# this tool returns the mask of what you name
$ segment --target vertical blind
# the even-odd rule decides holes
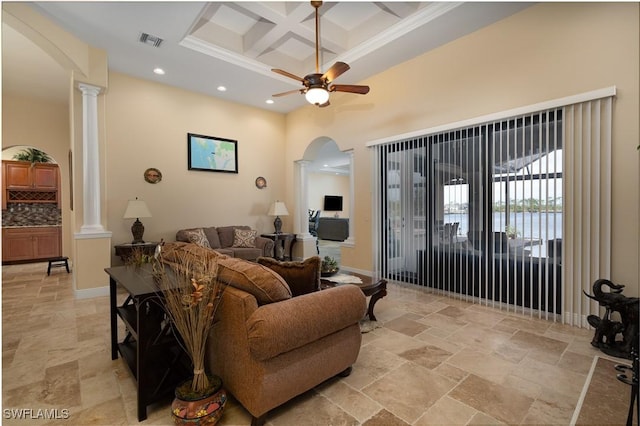
[[[565,306],[565,321],[572,325],[588,327],[587,317],[592,314],[600,316],[598,303],[585,297],[582,291],[592,294],[592,284],[599,278],[610,279],[611,267],[611,137],[613,97],[606,97],[565,107],[566,124],[564,137],[566,142],[567,150],[571,155],[567,157],[565,166],[567,178],[564,202],[567,216],[572,219],[566,228],[565,258],[569,259],[563,271],[566,286],[567,302]]]
[[[592,281],[609,275],[610,237],[610,154],[611,102],[610,98],[550,109],[447,131],[413,137],[374,146],[375,258],[376,275],[429,288],[449,296],[540,317],[580,324],[586,323],[586,316],[599,309],[582,294],[583,289],[589,293]]]

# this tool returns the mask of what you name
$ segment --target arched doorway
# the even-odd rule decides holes
[[[58,61],[61,57],[51,50],[46,50],[38,42],[43,35],[29,31],[25,23],[16,19],[10,11],[5,10],[2,23],[3,39],[3,49],[2,54],[3,64],[3,148],[2,159],[12,160],[15,153],[26,148],[36,148],[48,154],[58,166],[58,196],[61,221],[62,254],[73,259],[72,248],[72,221],[71,158],[71,134],[69,97],[71,68]],[[35,127],[31,123],[39,123]]]
[[[296,231],[299,240],[303,242],[303,258],[318,254],[316,243],[316,238],[309,233],[309,212],[320,210],[321,217],[338,217],[348,222],[348,232],[345,240],[341,240],[339,244],[353,244],[353,219],[349,217],[354,210],[353,159],[353,151],[341,151],[335,141],[329,137],[323,136],[312,141],[306,149],[302,159],[296,162],[296,206],[299,218]],[[341,196],[342,205],[339,211],[325,212],[324,196]]]

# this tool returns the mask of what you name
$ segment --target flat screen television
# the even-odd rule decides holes
[[[324,198],[324,206],[323,210],[328,211],[343,211],[343,196],[325,195]]]

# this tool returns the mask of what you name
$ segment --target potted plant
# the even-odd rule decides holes
[[[161,299],[172,326],[179,335],[179,341],[191,360],[193,368],[193,376],[176,388],[174,401],[172,405],[172,415],[176,424],[215,424],[220,418],[227,399],[220,377],[205,373],[205,352],[207,339],[217,309],[226,285],[218,279],[218,267],[217,256],[203,250],[182,250],[178,248],[165,249],[158,245],[153,265],[154,274],[162,292]]]
[[[328,277],[336,274],[339,270],[338,263],[334,258],[326,255],[322,261],[321,270],[321,277]]]
[[[46,153],[35,148],[26,148],[15,154],[13,157],[14,160],[23,161],[29,161],[32,163],[47,163],[52,162],[51,157]]]
[[[516,239],[519,235],[520,233],[515,227],[508,225],[505,228],[505,232],[507,235],[509,239]]]

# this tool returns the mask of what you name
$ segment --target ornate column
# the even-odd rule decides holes
[[[81,83],[77,86],[82,93],[83,111],[83,224],[80,229],[81,234],[97,233],[106,232],[101,223],[101,205],[99,149],[98,132],[98,106],[97,97],[101,90],[99,87]]]
[[[355,241],[355,234],[354,230],[355,228],[354,224],[355,220],[355,182],[354,159],[354,152],[355,151],[351,150],[346,152],[349,156],[349,191],[350,196],[349,201],[349,216],[348,229],[349,235],[347,239],[343,244],[353,245]]]
[[[303,239],[312,238],[311,234],[309,234],[308,215],[308,166],[311,161],[304,160],[296,161],[297,167],[297,180],[299,187],[296,192],[298,196],[296,200],[296,205],[297,219],[294,224],[294,232],[299,236],[297,237]]]

